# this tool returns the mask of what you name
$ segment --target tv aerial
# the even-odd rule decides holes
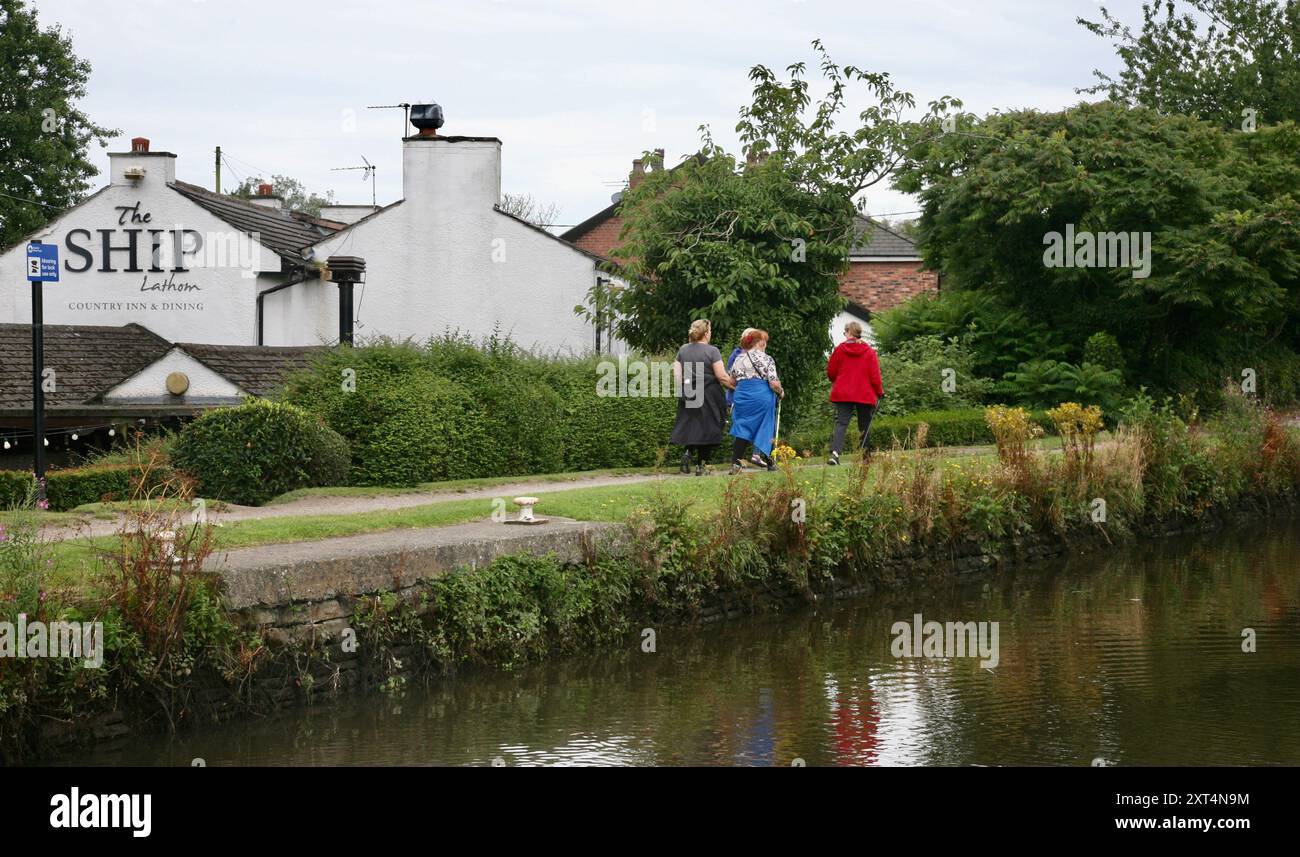
[[[377,207],[376,184],[376,180],[377,166],[371,164],[363,154],[360,158],[364,161],[364,166],[353,166],[338,168],[332,168],[331,171],[350,171],[359,170],[363,171],[362,181],[369,179],[372,184],[372,205]]]

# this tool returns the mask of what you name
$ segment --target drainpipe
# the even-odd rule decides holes
[[[305,272],[299,272],[283,283],[257,293],[256,304],[257,345],[262,346],[264,342],[264,309],[263,298],[267,295],[286,289],[292,286],[306,281],[308,277]]]

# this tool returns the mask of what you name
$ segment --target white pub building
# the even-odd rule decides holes
[[[47,399],[53,417],[63,408],[72,423],[98,408],[114,414],[144,409],[175,414],[231,402],[266,388],[279,363],[300,365],[305,350],[339,343],[341,290],[330,278],[325,262],[331,256],[360,257],[366,265],[365,280],[351,290],[357,340],[375,336],[420,340],[452,330],[478,338],[498,331],[526,348],[565,353],[587,353],[597,346],[596,328],[572,311],[605,273],[600,258],[500,209],[502,141],[494,137],[440,136],[441,110],[435,105],[416,105],[411,117],[419,132],[402,140],[403,199],[386,206],[331,206],[316,217],[284,209],[267,184],[251,201],[235,198],[176,180],[176,155],[151,149],[149,139],[135,138],[129,152],[111,153],[109,184],[0,255],[0,435],[24,409],[30,415],[30,361],[30,289],[26,279],[26,245],[30,239],[58,246],[60,279],[43,289],[48,366],[83,356],[80,367],[64,369],[83,382],[76,391],[58,390]],[[121,354],[119,366],[101,366],[113,354]]]

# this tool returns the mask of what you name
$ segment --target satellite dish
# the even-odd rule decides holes
[[[619,191],[614,193],[611,197],[611,202],[616,203],[620,202],[623,196],[623,191]]]

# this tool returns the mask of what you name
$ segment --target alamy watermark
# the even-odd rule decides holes
[[[674,377],[672,361],[654,361],[630,360],[625,356],[619,356],[618,361],[604,360],[597,365],[596,393],[598,397],[641,398],[683,398],[687,408],[698,408],[704,404],[704,378],[714,370],[706,363],[682,364],[682,378]]]
[[[1106,232],[1076,231],[1074,224],[1067,224],[1064,234],[1055,231],[1044,234],[1043,243],[1048,246],[1043,255],[1044,265],[1049,268],[1132,268],[1132,278],[1144,279],[1150,276],[1152,265],[1150,232]]]
[[[999,664],[999,622],[953,622],[923,621],[922,614],[916,613],[911,622],[897,621],[891,627],[891,633],[894,637],[890,653],[897,658],[939,658],[980,657],[980,667],[991,670]]]
[[[19,614],[17,623],[0,620],[0,658],[67,658],[82,659],[84,668],[99,668],[103,665],[104,634],[102,622],[28,622],[26,614]]]

